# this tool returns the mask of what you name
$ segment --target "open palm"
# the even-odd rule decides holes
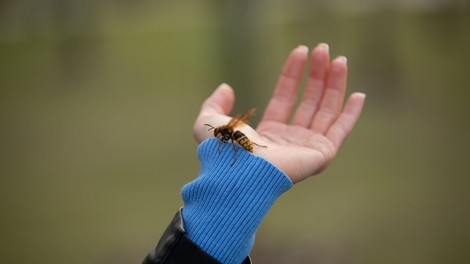
[[[256,130],[248,126],[242,126],[238,128],[256,143],[269,146],[266,148],[255,147],[254,154],[264,158],[276,166],[289,176],[294,183],[298,182],[322,171],[331,161],[335,156],[343,141],[351,131],[359,117],[365,100],[365,95],[361,93],[353,93],[342,107],[346,89],[347,73],[346,58],[342,56],[338,57],[330,62],[328,46],[320,43],[312,52],[310,59],[310,68],[304,93],[300,104],[294,111],[299,85],[308,59],[308,48],[304,46],[299,46],[291,52],[285,64],[272,97]],[[198,143],[214,135],[205,129],[204,124],[208,123],[217,126],[224,125],[231,119],[228,115],[232,109],[235,101],[234,91],[226,84],[222,84],[204,103],[193,129],[193,134]]]

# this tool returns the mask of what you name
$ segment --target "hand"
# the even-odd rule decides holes
[[[342,143],[351,131],[359,117],[365,101],[365,93],[353,93],[348,99],[343,107],[347,78],[347,71],[346,58],[341,55],[330,62],[328,44],[319,44],[312,52],[310,59],[310,69],[304,93],[300,105],[294,110],[298,89],[308,57],[308,48],[304,46],[299,46],[291,52],[285,64],[272,97],[256,130],[247,125],[236,128],[244,133],[253,141],[268,148],[254,147],[254,154],[266,159],[288,175],[295,184],[322,171],[334,158]],[[206,129],[205,123],[215,126],[226,125],[231,118],[229,114],[233,108],[235,97],[233,90],[226,84],[221,84],[203,104],[193,129],[193,135],[198,142],[213,136],[213,132]]]

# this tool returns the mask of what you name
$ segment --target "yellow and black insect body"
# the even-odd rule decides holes
[[[234,160],[231,165],[235,164],[236,158],[236,150],[235,141],[242,147],[249,152],[253,153],[253,145],[256,145],[260,147],[268,147],[266,146],[260,145],[256,143],[251,141],[245,134],[238,130],[234,131],[234,128],[242,125],[247,123],[252,116],[255,110],[256,109],[252,108],[242,115],[237,115],[231,119],[229,123],[226,125],[215,127],[209,124],[204,124],[210,127],[209,130],[214,129],[214,136],[219,139],[218,149],[220,154],[220,142],[226,142],[231,141],[233,146],[234,152]]]
[[[240,145],[246,150],[252,153],[253,153],[253,145],[254,145],[252,141],[250,141],[246,135],[240,131],[236,131],[232,134],[233,136],[233,137],[238,143]]]

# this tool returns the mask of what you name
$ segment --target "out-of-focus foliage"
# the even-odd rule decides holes
[[[469,165],[469,108],[470,15],[468,2],[456,0],[358,1],[110,1],[45,0],[41,1],[0,1],[0,263],[138,263],[154,245],[180,204],[180,187],[198,174],[196,144],[191,137],[192,124],[201,103],[220,82],[227,82],[234,87],[238,97],[236,113],[256,105],[261,113],[274,86],[283,61],[291,49],[300,44],[313,46],[320,42],[328,42],[333,56],[347,55],[349,67],[349,91],[365,91],[368,96],[363,116],[336,159],[324,174],[297,185],[276,203],[259,230],[253,255],[256,263],[463,263],[470,258]]]

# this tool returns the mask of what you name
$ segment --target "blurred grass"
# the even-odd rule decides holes
[[[246,4],[250,12],[207,0],[204,5],[186,1],[170,3],[140,1],[133,4],[105,2],[70,2],[58,9],[49,1],[36,12],[33,3],[1,4],[0,43],[0,152],[1,263],[122,263],[139,262],[152,247],[181,203],[179,192],[181,186],[197,175],[196,145],[191,138],[192,123],[204,98],[221,82],[232,84],[237,93],[236,113],[255,105],[262,113],[287,53],[298,44],[314,45],[319,42],[328,42],[333,56],[346,54],[350,68],[349,91],[358,90],[368,93],[368,102],[358,126],[326,173],[295,186],[276,203],[258,232],[254,255],[257,263],[334,263],[464,263],[468,256],[469,233],[468,150],[469,78],[467,62],[470,58],[470,10],[461,8],[419,9],[380,9],[363,12],[345,9],[332,9],[301,1]]]

